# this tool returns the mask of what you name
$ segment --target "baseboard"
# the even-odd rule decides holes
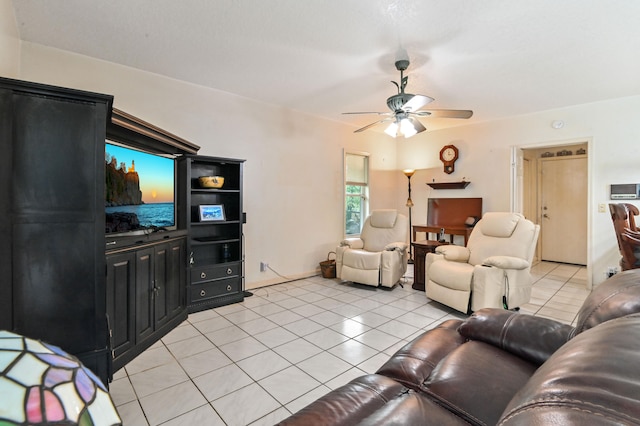
[[[315,276],[320,275],[320,268],[313,271],[309,271],[298,274],[289,275],[283,276],[278,276],[271,278],[267,280],[259,281],[254,282],[245,284],[245,290],[251,290],[292,281],[311,277]]]

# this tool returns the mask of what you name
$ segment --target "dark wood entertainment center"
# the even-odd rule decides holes
[[[0,329],[9,330],[56,345],[76,356],[107,384],[114,373],[184,320],[189,312],[243,300],[242,263],[242,160],[197,156],[198,146],[112,107],[112,96],[4,78],[0,78],[0,145],[4,154],[0,157],[0,231],[4,237],[0,240]],[[176,229],[137,235],[105,236],[105,140],[110,140],[155,153],[172,155],[176,158]],[[210,226],[196,223],[192,211],[200,204],[224,204],[228,220]],[[205,171],[225,176],[230,185],[220,190],[199,190],[193,182]],[[206,288],[204,301],[193,296],[201,293],[203,282]],[[220,258],[221,243],[230,255]],[[198,253],[198,265],[194,265],[194,253]],[[205,272],[206,279],[195,277]]]

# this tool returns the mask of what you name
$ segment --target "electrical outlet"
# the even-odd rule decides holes
[[[607,277],[611,277],[617,273],[618,272],[618,268],[614,266],[609,266],[607,269],[606,275]]]
[[[269,266],[267,262],[260,262],[260,271],[263,272],[267,271],[268,267]]]

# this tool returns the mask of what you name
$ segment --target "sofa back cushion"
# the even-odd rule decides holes
[[[364,250],[372,252],[378,252],[383,251],[388,244],[407,241],[408,225],[406,216],[400,214],[395,210],[374,210],[371,214],[365,221],[361,235],[361,238],[364,242]]]
[[[538,235],[539,227],[526,219],[521,214],[509,212],[487,212],[475,226],[470,236],[467,244],[470,254],[468,263],[472,265],[478,265],[491,256],[509,256],[524,259],[530,264],[532,260]]]
[[[574,335],[576,335],[609,320],[636,313],[640,313],[640,270],[629,270],[617,274],[607,280],[596,287],[585,301],[582,306],[578,314]]]
[[[477,341],[469,341],[455,349],[440,362],[423,384],[423,388],[429,395],[458,416],[466,419],[470,424],[495,425],[516,392],[526,384],[538,367],[517,356],[489,344]]]
[[[535,373],[521,390],[511,399],[501,418],[500,425],[588,425],[593,424],[604,425],[639,424],[640,414],[640,370],[637,366],[640,349],[640,313],[613,320],[584,332],[568,342],[550,357]]]

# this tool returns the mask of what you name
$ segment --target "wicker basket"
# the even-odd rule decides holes
[[[327,254],[327,260],[320,262],[321,271],[323,278],[336,278],[336,264],[335,257],[336,253],[332,251]],[[334,259],[330,259],[330,254],[334,254]]]

